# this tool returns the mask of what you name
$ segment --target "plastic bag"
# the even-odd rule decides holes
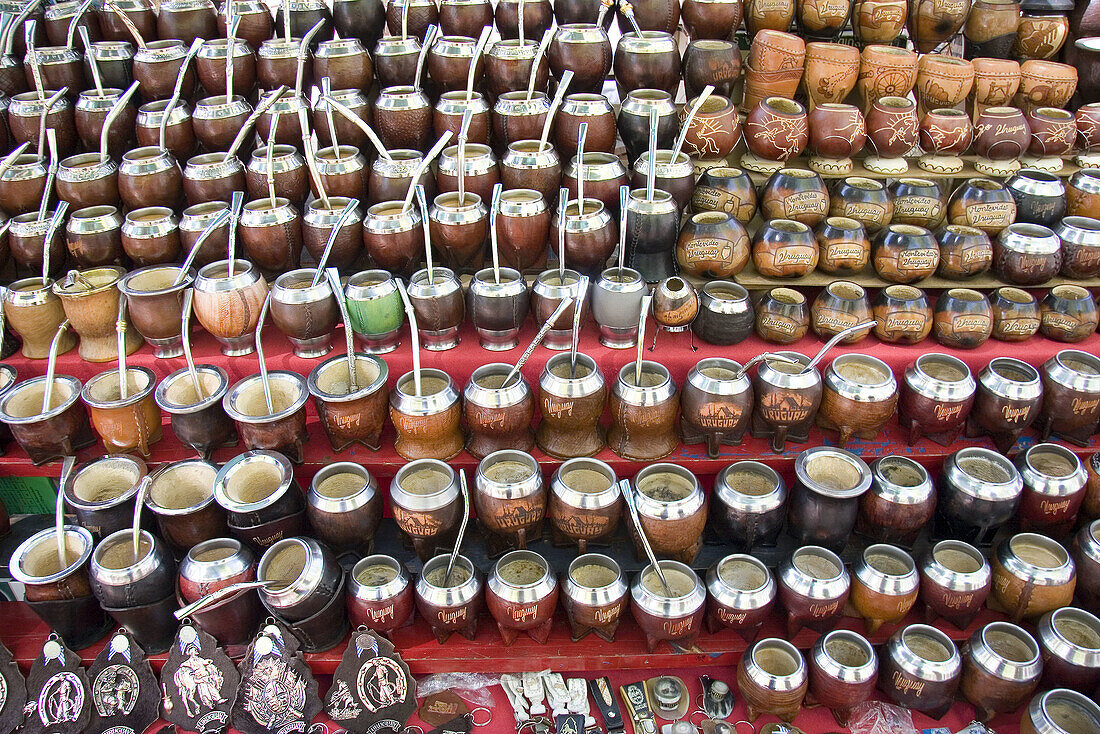
[[[849,727],[852,734],[919,734],[913,722],[912,716],[910,711],[897,706],[877,701],[869,701],[858,706],[853,710],[849,720]]]
[[[416,694],[419,699],[444,690],[451,690],[462,699],[477,706],[492,707],[494,702],[492,695],[487,689],[500,683],[500,676],[472,673],[452,672],[435,674],[417,680]]]

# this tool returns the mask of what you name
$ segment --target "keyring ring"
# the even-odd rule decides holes
[[[419,734],[424,734],[424,731],[419,725],[413,724],[405,727],[405,732],[413,731]]]
[[[688,716],[688,721],[694,725],[700,728],[702,722],[709,718],[708,714],[702,710],[696,710],[691,712]],[[691,718],[696,715],[702,715],[702,721],[698,723],[694,722]]]
[[[756,734],[756,729],[753,723],[746,720],[742,720],[734,723],[733,725],[735,734],[738,732],[738,727],[743,724],[748,725],[753,733],[751,734]]]
[[[483,707],[476,707],[470,711],[470,722],[476,727],[486,726],[491,722],[493,718],[491,709],[481,706]],[[480,723],[475,720],[475,714],[480,711],[488,713],[488,719]]]

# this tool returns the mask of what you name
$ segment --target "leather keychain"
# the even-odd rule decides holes
[[[588,682],[593,698],[603,718],[608,734],[624,734],[625,726],[621,711],[616,700],[614,690],[606,676]]]
[[[468,712],[454,717],[430,730],[425,734],[470,734],[473,728],[473,717]]]
[[[427,696],[417,712],[419,718],[428,725],[436,727],[443,727],[458,717],[469,713],[469,709],[463,700],[451,690],[443,690]]]
[[[635,682],[621,687],[620,691],[634,723],[636,734],[658,734],[655,720],[646,698],[644,682]]]

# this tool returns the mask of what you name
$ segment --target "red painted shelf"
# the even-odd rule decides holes
[[[976,374],[995,356],[1017,356],[1037,366],[1063,348],[1074,348],[1100,354],[1100,334],[1077,345],[1067,345],[1036,336],[1024,344],[1008,344],[991,340],[978,349],[967,351],[942,348],[930,339],[913,346],[883,344],[871,336],[855,345],[838,346],[830,357],[846,353],[868,353],[885,360],[900,378],[907,365],[925,351],[945,351],[965,361]],[[748,437],[738,446],[723,446],[719,459],[708,459],[703,445],[681,445],[666,460],[689,466],[702,477],[712,476],[734,460],[760,459],[782,470],[791,470],[795,455],[804,447],[835,443],[837,435],[814,429],[807,444],[789,444],[784,454],[773,454],[767,441]],[[309,436],[300,477],[307,482],[317,468],[337,460],[362,463],[383,479],[389,479],[405,461],[393,449],[393,427],[387,424],[379,452],[356,446],[340,452],[333,451],[320,425],[311,399],[307,404]],[[645,358],[664,363],[680,386],[691,367],[704,357],[721,356],[743,362],[761,352],[780,349],[753,336],[736,345],[721,348],[696,341],[697,351],[689,349],[689,334],[660,334],[657,351],[645,353]],[[475,368],[490,362],[514,362],[536,331],[529,321],[515,350],[495,353],[480,349],[473,328],[467,323],[462,328],[462,343],[457,349],[441,352],[422,352],[422,366],[445,369],[462,388]],[[936,469],[942,457],[965,445],[992,445],[987,439],[963,440],[949,449],[924,439],[908,447],[905,433],[892,421],[877,440],[854,440],[848,448],[870,460],[889,454],[904,454]],[[232,358],[221,355],[213,338],[197,328],[193,333],[195,362],[221,365],[228,372],[231,383],[258,371],[257,355]],[[285,369],[306,375],[322,360],[295,358],[285,337],[274,328],[267,328],[264,341],[267,365],[271,369]],[[634,350],[615,350],[600,346],[593,323],[584,327],[579,350],[595,358],[610,385],[621,367],[633,359]],[[0,462],[0,472],[13,476],[57,476],[59,461],[35,467],[20,448],[13,444]],[[163,439],[153,447],[148,462],[155,465],[193,457],[195,452],[175,439],[164,415]],[[84,381],[100,372],[115,368],[113,363],[94,364],[82,361],[74,350],[58,358],[57,373],[72,375]],[[160,378],[185,366],[184,358],[156,359],[147,344],[128,358],[128,364],[149,367]],[[413,367],[407,327],[399,349],[383,357],[389,368],[389,385]],[[522,371],[533,390],[546,360],[556,352],[538,347]],[[20,380],[45,373],[46,361],[25,359],[17,355],[6,361],[17,369]],[[598,456],[625,477],[634,474],[641,464],[619,458],[606,448]],[[823,343],[812,334],[786,349],[812,355]],[[449,462],[457,468],[475,469],[477,461],[465,451]],[[214,460],[222,463],[244,449],[240,446],[216,450]],[[81,461],[104,454],[101,442],[78,453]],[[550,472],[560,462],[536,449],[533,454]],[[1073,448],[1085,455],[1100,449],[1100,442],[1094,438],[1088,448]],[[341,330],[334,335],[335,353],[343,353]],[[1035,434],[1024,434],[1023,443],[1033,439]]]

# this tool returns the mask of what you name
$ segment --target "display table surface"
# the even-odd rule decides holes
[[[975,350],[956,350],[943,347],[930,338],[916,345],[885,344],[871,335],[856,344],[837,346],[820,367],[842,353],[867,353],[884,360],[901,380],[905,367],[924,352],[952,353],[970,366],[975,376],[993,357],[1014,356],[1037,366],[1062,349],[1073,348],[1100,354],[1100,335],[1093,335],[1080,344],[1069,345],[1036,336],[1021,344],[990,340]],[[727,357],[742,363],[764,351],[789,350],[813,356],[824,343],[811,333],[794,345],[779,348],[753,335],[737,345],[719,347],[694,340],[697,351],[689,349],[689,333],[659,333],[656,351],[649,351],[653,336],[653,319],[648,322],[644,358],[666,365],[679,387],[690,369],[703,357]],[[357,446],[334,453],[316,417],[313,400],[307,402],[309,439],[299,477],[307,482],[319,466],[342,460],[360,462],[382,479],[388,480],[406,461],[393,450],[393,430],[387,421],[380,452]],[[836,435],[814,428],[806,445],[790,444],[782,455],[773,454],[766,440],[747,437],[740,446],[723,446],[719,459],[707,459],[704,445],[681,445],[666,460],[688,465],[701,476],[711,476],[735,460],[760,459],[782,470],[792,469],[795,456],[806,446],[836,443]],[[421,366],[448,371],[460,392],[475,368],[491,362],[515,363],[537,330],[529,318],[516,349],[500,352],[485,351],[478,345],[476,333],[468,322],[462,326],[460,347],[442,352],[421,351]],[[869,460],[889,454],[904,454],[937,469],[943,456],[964,445],[993,445],[988,439],[964,440],[949,449],[923,438],[911,447],[894,419],[876,440],[852,440],[849,449]],[[192,335],[195,362],[220,365],[229,373],[230,384],[258,371],[257,354],[231,358],[222,356],[213,337],[196,327]],[[595,359],[610,389],[620,368],[634,359],[636,350],[615,350],[600,345],[595,324],[590,321],[582,328],[579,350]],[[322,359],[295,358],[285,337],[269,323],[264,334],[265,360],[269,370],[290,370],[306,376]],[[0,462],[0,472],[14,476],[58,476],[59,460],[35,468],[20,447],[13,445]],[[159,464],[194,457],[195,452],[174,439],[165,414],[163,439],[152,448],[148,463]],[[58,357],[57,374],[68,374],[85,381],[99,372],[116,368],[114,362],[95,364],[81,360],[76,349]],[[403,326],[400,348],[383,356],[389,371],[388,385],[392,388],[399,376],[413,368],[408,326]],[[147,366],[160,378],[186,365],[184,358],[156,359],[147,345],[128,357],[128,364]],[[536,394],[539,376],[547,360],[557,352],[539,346],[521,371]],[[27,360],[18,354],[6,361],[17,369],[19,380],[46,373],[46,360]],[[621,476],[632,476],[642,464],[621,459],[605,448],[597,457],[610,463]],[[465,450],[449,462],[456,468],[474,469],[478,462]],[[216,450],[214,460],[222,463],[245,449],[241,446]],[[81,461],[105,453],[101,442],[78,453]],[[551,472],[558,461],[537,450],[532,453]],[[329,354],[343,354],[343,330],[338,327],[334,336],[335,349]],[[1085,455],[1100,448],[1095,437],[1089,447],[1073,449]],[[1025,432],[1021,446],[1034,439],[1034,432]]]

